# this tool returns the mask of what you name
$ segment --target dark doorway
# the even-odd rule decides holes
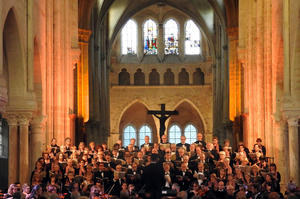
[[[1,114],[0,116],[0,169],[0,189],[5,190],[3,189],[7,189],[8,185],[8,140],[8,125],[6,120],[2,118]]]

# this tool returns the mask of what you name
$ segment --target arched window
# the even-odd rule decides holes
[[[134,75],[134,85],[145,85],[145,76],[141,69],[139,67]]]
[[[204,85],[205,83],[204,74],[201,69],[202,68],[196,68],[196,70],[193,74],[193,84],[196,85]]]
[[[164,84],[167,85],[174,85],[174,74],[169,67],[166,72],[164,74]]]
[[[177,55],[178,53],[178,32],[179,32],[177,23],[172,19],[169,19],[165,24],[164,28],[164,32],[165,50],[165,54],[173,54]]]
[[[184,130],[184,134],[186,138],[186,143],[192,144],[193,143],[196,141],[197,134],[197,130],[194,125],[190,124],[186,126]]]
[[[121,36],[122,44],[121,43],[122,49],[122,53],[123,55],[128,54],[136,54],[137,50],[137,25],[133,20],[129,20],[125,25],[122,30]]]
[[[149,85],[159,85],[160,83],[160,78],[159,74],[156,69],[152,69],[151,73],[149,75]]]
[[[128,125],[124,130],[123,135],[123,146],[128,146],[130,142],[131,137],[132,138],[135,138],[136,140],[137,136],[136,134],[136,130],[132,125]]]
[[[185,54],[190,55],[196,55],[200,54],[201,50],[200,45],[200,31],[196,24],[191,20],[189,20],[186,22],[185,33]]]
[[[119,74],[119,85],[130,85],[130,74],[128,73],[126,68],[123,68]]]
[[[180,143],[181,130],[179,126],[175,124],[173,125],[169,128],[169,134],[168,132],[169,138],[169,142],[172,143]]]
[[[145,143],[145,139],[144,141],[145,136],[149,136],[150,140],[151,143],[152,137],[152,132],[149,126],[148,125],[144,125],[140,128],[139,133],[139,146],[140,146]]]
[[[181,72],[179,74],[179,85],[189,85],[189,75],[185,68],[182,68]]]
[[[147,54],[157,54],[157,25],[153,20],[149,19],[144,24],[143,30],[144,34],[144,53]]]

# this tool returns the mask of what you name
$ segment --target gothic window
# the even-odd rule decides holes
[[[183,68],[179,74],[179,85],[189,85],[189,75],[187,71],[185,71],[187,70]]]
[[[152,69],[151,73],[149,75],[149,85],[159,85],[160,83],[160,78],[159,74],[156,69]]]
[[[157,28],[157,24],[152,20],[150,19],[146,21],[143,28],[144,36],[144,53],[147,54],[157,54],[157,37],[158,33]]]
[[[130,139],[134,138],[135,139],[137,138],[136,131],[137,130],[133,127],[135,126],[129,125],[124,129],[123,134],[123,146],[128,146],[130,143]]]
[[[178,125],[174,124],[169,128],[169,134],[168,132],[169,138],[169,142],[172,143],[180,143],[181,131],[180,127]]]
[[[193,143],[196,141],[197,134],[197,130],[194,125],[190,124],[186,126],[184,130],[184,134],[186,138],[186,143],[192,144]]]
[[[190,55],[196,55],[200,54],[201,50],[200,45],[200,31],[196,24],[191,20],[189,20],[186,22],[185,33],[185,54]]]
[[[152,139],[152,133],[151,129],[148,125],[144,125],[140,128],[139,133],[139,146],[140,146],[145,143],[145,139],[144,141],[145,136],[149,136],[150,140],[151,143]]]
[[[204,77],[204,73],[202,72],[201,68],[196,68],[196,70],[193,74],[193,84],[196,85],[204,85],[205,83]]]
[[[121,38],[122,44],[121,42],[122,49],[122,53],[123,55],[130,54],[136,54],[137,50],[137,25],[133,20],[129,20],[122,29]]]
[[[136,54],[137,44],[137,26],[135,22],[131,19],[129,20],[128,20],[124,27],[123,27],[121,35],[122,42],[121,47],[122,45],[122,55],[131,54]]]
[[[124,67],[119,74],[119,85],[130,85],[130,75]]]
[[[168,69],[167,70],[164,75],[164,84],[167,85],[174,85],[174,74],[171,70],[170,68]]]
[[[172,19],[171,19],[167,21],[164,26],[164,32],[165,50],[165,54],[173,54],[178,55],[178,32],[179,32],[177,23]]]
[[[145,85],[145,76],[141,69],[139,68],[134,75],[134,85]]]

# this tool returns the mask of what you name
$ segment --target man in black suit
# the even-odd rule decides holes
[[[202,133],[198,133],[197,136],[197,141],[194,143],[196,144],[202,147],[200,148],[203,150],[207,149],[206,148],[206,144],[204,140],[203,142],[203,134]]]
[[[187,152],[190,151],[190,144],[184,142],[186,142],[186,137],[185,136],[181,136],[180,140],[181,138],[181,143],[179,143],[175,146],[179,148],[181,147],[184,148]]]
[[[144,169],[142,177],[143,184],[145,185],[145,194],[147,198],[156,199],[160,199],[161,197],[162,189],[162,185],[164,178],[164,171],[162,165],[163,164],[158,163],[158,155],[156,154],[152,154],[151,157],[151,163],[147,166]]]
[[[182,191],[186,191],[190,186],[191,181],[193,178],[193,174],[192,176],[191,170],[190,172],[187,168],[187,164],[185,163],[181,163],[181,165],[180,169],[177,173],[176,178],[177,176],[177,181],[180,186],[180,190]]]
[[[145,136],[144,141],[145,139],[145,143],[141,145],[141,148],[145,147],[146,148],[153,147],[153,143],[150,143],[150,137],[149,136]]]

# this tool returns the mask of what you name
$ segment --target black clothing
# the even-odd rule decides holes
[[[158,163],[150,163],[149,165],[145,167],[143,171],[142,180],[145,186],[145,192],[150,193],[152,194],[152,198],[155,199],[160,199],[162,190],[161,191],[162,185],[162,183],[164,179],[164,171],[162,165]]]
[[[185,144],[179,143],[175,145],[177,146],[175,147],[182,147],[186,149],[186,151],[190,151],[190,144],[186,143]]]

